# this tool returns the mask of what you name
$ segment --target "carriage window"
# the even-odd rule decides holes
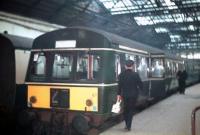
[[[166,77],[171,75],[172,71],[171,70],[171,64],[169,60],[166,60],[166,67],[165,65],[166,69],[165,67],[165,73]]]
[[[143,79],[147,79],[148,72],[148,68],[147,59],[145,57],[139,56],[138,56],[138,60],[137,64],[138,62],[137,66],[137,70],[142,80]]]
[[[88,56],[87,55],[83,55],[83,56],[78,57],[77,63],[77,67],[78,77],[80,79],[87,79],[87,75],[88,71],[87,72],[88,68]]]
[[[70,75],[72,70],[71,66],[72,68],[72,56],[66,56],[58,54],[55,54],[54,58],[53,69],[53,76],[54,78],[65,79],[69,79],[70,77]]]
[[[121,69],[120,56],[119,55],[115,55],[115,68],[116,80],[118,79],[118,75],[121,73]]]
[[[98,73],[100,68],[100,56],[93,56],[93,78],[97,78]]]
[[[175,76],[176,74],[176,63],[174,61],[172,64],[172,75]]]
[[[83,79],[88,80],[92,80],[97,78],[99,72],[100,66],[100,56],[87,54],[79,54],[77,61],[77,79],[81,80]]]
[[[137,65],[136,60],[136,56],[135,55],[125,54],[125,60],[132,60],[136,63],[134,64]],[[135,69],[133,70],[137,72],[137,67],[136,66],[134,67]]]
[[[179,63],[176,63],[175,73],[177,73],[179,69]]]
[[[183,63],[179,62],[181,63],[178,63],[178,70],[182,70],[183,68]]]
[[[45,75],[46,65],[46,57],[43,52],[39,53],[35,53],[33,57],[33,63],[34,61],[33,70],[33,74],[36,75],[41,75],[39,76],[44,75]]]
[[[153,58],[152,61],[152,77],[164,77],[164,68],[163,61],[164,60],[160,59]]]
[[[127,60],[131,60],[135,61],[135,55],[125,54],[125,59]]]

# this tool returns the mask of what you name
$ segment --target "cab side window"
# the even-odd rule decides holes
[[[35,53],[33,57],[33,67],[32,74],[35,75],[41,76],[45,75],[46,71],[46,57],[44,53],[42,52],[38,53]]]
[[[121,72],[121,66],[120,57],[117,53],[115,56],[115,72],[116,80],[118,80],[118,76]]]

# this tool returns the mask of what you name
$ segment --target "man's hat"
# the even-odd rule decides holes
[[[132,60],[127,60],[125,64],[127,67],[130,67],[134,65],[134,61]]]

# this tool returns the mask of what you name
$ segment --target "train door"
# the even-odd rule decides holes
[[[138,73],[142,81],[143,85],[143,90],[139,90],[140,93],[138,98],[137,105],[139,106],[145,102],[146,101],[146,97],[148,97],[149,89],[148,71],[148,58],[145,56],[137,54],[125,54],[125,61],[128,60],[133,60],[135,64],[133,65],[135,65],[133,70]]]
[[[177,71],[178,73],[178,61],[174,60],[169,60],[171,67],[170,65],[170,69],[171,75],[167,77],[169,78],[165,79],[167,80],[166,85],[168,85],[167,93],[168,92],[169,93],[170,92],[171,93],[178,88],[178,82],[176,76]]]
[[[118,77],[121,72],[122,68],[121,70],[121,62],[120,55],[116,54],[115,57],[115,70],[116,80],[118,80]]]
[[[136,55],[136,69],[143,83],[143,90],[144,88],[142,95],[148,95],[149,93],[149,82],[148,75],[149,67],[148,58],[144,56],[138,55]]]
[[[164,65],[164,61],[163,57],[159,57],[155,56],[151,58],[151,75],[150,73],[151,87],[150,91],[151,95],[150,96],[155,99],[156,99],[160,100],[159,99],[165,96],[165,74]]]

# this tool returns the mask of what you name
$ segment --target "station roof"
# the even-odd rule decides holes
[[[149,45],[163,49],[184,50],[200,50],[200,22],[200,0],[1,0],[0,5],[0,11],[3,11],[23,16],[45,21],[56,24],[62,25],[67,27],[72,26],[87,26],[103,30],[117,34],[126,38],[132,39]]]

